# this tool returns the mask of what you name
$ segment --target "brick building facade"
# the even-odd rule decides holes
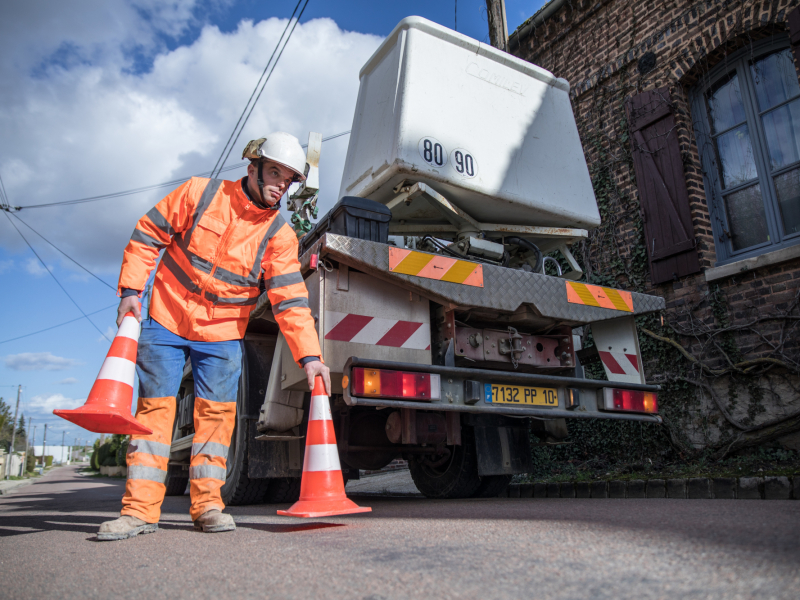
[[[639,323],[650,381],[665,384],[662,407],[688,444],[728,449],[777,442],[800,450],[800,222],[800,97],[793,42],[800,43],[800,0],[746,1],[725,0],[552,0],[509,37],[509,51],[570,82],[572,103],[603,221],[579,251],[588,280],[665,296],[666,315]]]

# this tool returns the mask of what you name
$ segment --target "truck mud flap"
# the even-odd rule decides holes
[[[288,441],[275,441],[263,442],[254,440],[260,434],[257,429],[255,420],[248,420],[249,427],[248,444],[248,477],[253,478],[301,477],[304,456],[305,438]]]
[[[533,468],[530,443],[530,437],[527,424],[523,422],[517,427],[508,426],[509,419],[491,418],[487,416],[474,416],[470,420],[474,422],[475,439],[478,462],[478,472],[480,476],[517,474],[532,472]]]

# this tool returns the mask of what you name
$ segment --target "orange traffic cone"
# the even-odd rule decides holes
[[[317,375],[311,399],[300,498],[288,511],[277,510],[278,515],[298,517],[319,517],[366,512],[372,512],[370,507],[360,507],[346,497],[336,442],[329,400],[321,377]]]
[[[125,316],[84,406],[73,410],[53,410],[54,414],[74,423],[83,428],[96,433],[125,434],[153,434],[152,430],[139,423],[131,414],[135,366],[139,333],[139,324],[132,312],[128,312]]]

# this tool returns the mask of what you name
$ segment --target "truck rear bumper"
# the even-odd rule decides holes
[[[350,406],[365,406],[403,408],[422,410],[463,412],[549,419],[574,418],[592,418],[662,423],[659,415],[608,411],[601,409],[603,388],[612,388],[637,391],[657,392],[661,388],[656,385],[631,384],[578,378],[465,368],[392,362],[351,357],[345,365],[343,374],[352,381],[352,369],[358,367],[439,374],[441,378],[441,396],[438,400],[426,401],[413,401],[355,396],[351,392],[350,385],[344,386],[344,400]],[[466,381],[477,382],[481,390],[485,384],[496,384],[556,388],[558,397],[558,407],[552,408],[494,404],[481,399],[472,403],[465,396],[465,385]],[[579,404],[573,408],[566,408],[570,390],[579,397]]]

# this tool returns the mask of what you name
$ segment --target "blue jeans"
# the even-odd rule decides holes
[[[151,318],[143,321],[139,341],[136,370],[139,381],[139,397],[146,398],[173,397],[178,393],[187,357],[191,359],[196,397],[219,402],[236,402],[241,369],[242,352],[240,340],[213,342],[190,341],[171,332]]]
[[[236,403],[241,372],[242,346],[240,340],[216,342],[196,342],[177,336],[151,318],[143,321],[139,341],[136,370],[139,378],[139,394],[136,419],[154,431],[149,435],[133,435],[128,448],[128,478],[121,514],[134,516],[150,523],[158,522],[166,489],[165,485],[176,409],[176,399],[187,358],[191,360],[195,391],[194,424],[195,429],[189,473],[192,520],[209,510],[225,508],[219,491],[227,476],[227,459],[236,416]]]

